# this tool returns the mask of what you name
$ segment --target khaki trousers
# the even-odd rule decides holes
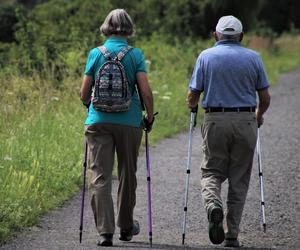
[[[111,124],[94,124],[86,127],[85,134],[89,149],[89,177],[90,181],[89,186],[91,194],[91,205],[97,230],[100,234],[113,234],[115,230],[115,225],[113,201],[111,192],[112,190],[112,172],[114,163],[115,151],[117,155],[118,167],[118,176],[119,182],[117,198],[117,224],[120,228],[125,229],[131,228],[133,224],[133,212],[136,202],[136,189],[137,183],[136,179],[137,163],[138,154],[142,136],[142,129],[123,125]]]
[[[204,158],[201,167],[202,179],[201,177],[202,195],[207,212],[212,203],[216,203],[222,206],[221,193],[221,184],[228,178],[228,186],[227,209],[226,220],[227,228],[225,234],[226,238],[237,238],[239,231],[239,226],[248,189],[251,173],[254,153],[256,144],[257,134],[257,125],[255,113],[247,112],[216,112],[212,113],[205,113],[203,123],[201,127],[201,131],[203,139],[203,146]]]

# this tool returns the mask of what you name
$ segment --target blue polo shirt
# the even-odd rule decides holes
[[[142,118],[142,111],[140,101],[137,93],[135,84],[137,81],[136,76],[137,72],[146,72],[146,69],[144,60],[144,56],[140,49],[134,48],[127,53],[124,57],[121,62],[125,69],[129,83],[129,88],[132,94],[133,92],[132,101],[128,111],[124,112],[111,113],[96,111],[91,104],[88,116],[85,122],[85,125],[90,125],[98,123],[111,123],[124,125],[136,127],[140,127]],[[95,80],[101,66],[105,61],[104,57],[97,47],[90,51],[86,64],[85,71],[85,75],[91,75]],[[128,46],[128,43],[126,39],[118,38],[110,38],[105,41],[104,45],[111,54],[116,56],[125,46]]]
[[[195,91],[203,92],[202,106],[203,108],[214,107],[252,107],[257,105],[256,100],[256,91],[264,89],[269,87],[269,85],[262,61],[258,53],[250,49],[241,46],[239,42],[228,40],[221,40],[216,43],[214,47],[204,50],[197,59],[189,86],[190,90]]]

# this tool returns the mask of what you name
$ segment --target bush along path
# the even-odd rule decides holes
[[[267,232],[263,234],[260,224],[260,197],[257,161],[255,157],[250,186],[241,226],[240,240],[243,249],[299,249],[300,244],[299,205],[299,185],[300,174],[299,170],[300,156],[300,115],[299,111],[300,105],[300,69],[283,76],[279,84],[271,89],[272,99],[271,107],[265,117],[265,123],[260,131],[262,164],[264,174]],[[153,249],[182,249],[181,242],[185,177],[186,169],[188,133],[183,133],[173,138],[164,140],[151,149],[151,166],[153,225]],[[96,244],[98,238],[87,196],[84,219],[83,242],[79,245],[80,193],[71,200],[65,203],[63,207],[58,208],[41,218],[37,226],[25,230],[11,242],[0,247],[1,250],[26,249],[100,249]],[[199,124],[194,133],[187,222],[185,245],[185,249],[222,249],[222,246],[215,246],[210,243],[207,232],[207,222],[200,194],[200,172],[199,168],[202,158]],[[147,187],[145,155],[142,151],[139,160],[137,198],[135,217],[140,222],[141,228],[140,234],[134,237],[132,242],[125,243],[118,241],[118,228],[114,238],[114,249],[148,249],[147,202]],[[116,194],[117,180],[114,180],[113,193]],[[224,186],[222,195],[226,198],[226,186]],[[187,129],[189,124],[189,115],[186,119]]]

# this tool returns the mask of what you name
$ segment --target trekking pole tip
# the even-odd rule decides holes
[[[82,232],[80,232],[79,237],[79,241],[81,244],[82,240]]]
[[[186,244],[185,243],[185,234],[183,234],[182,237],[182,245]]]
[[[266,233],[266,224],[264,222],[263,227],[263,232]]]

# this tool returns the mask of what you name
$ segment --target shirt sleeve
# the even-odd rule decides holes
[[[198,92],[202,92],[204,90],[203,77],[203,59],[201,55],[202,54],[200,54],[196,62],[191,79],[189,85],[189,89],[192,91]]]
[[[97,53],[97,47],[96,49],[92,49],[89,53],[86,64],[84,74],[87,75],[94,76],[95,68],[95,62],[97,58],[97,55],[100,53]]]
[[[269,83],[264,67],[263,63],[260,57],[258,56],[257,62],[258,68],[258,76],[256,86],[256,90],[261,90],[269,87]]]
[[[133,51],[136,61],[136,71],[139,72],[143,72],[147,73],[145,62],[145,60],[144,55],[140,49],[136,48]]]

